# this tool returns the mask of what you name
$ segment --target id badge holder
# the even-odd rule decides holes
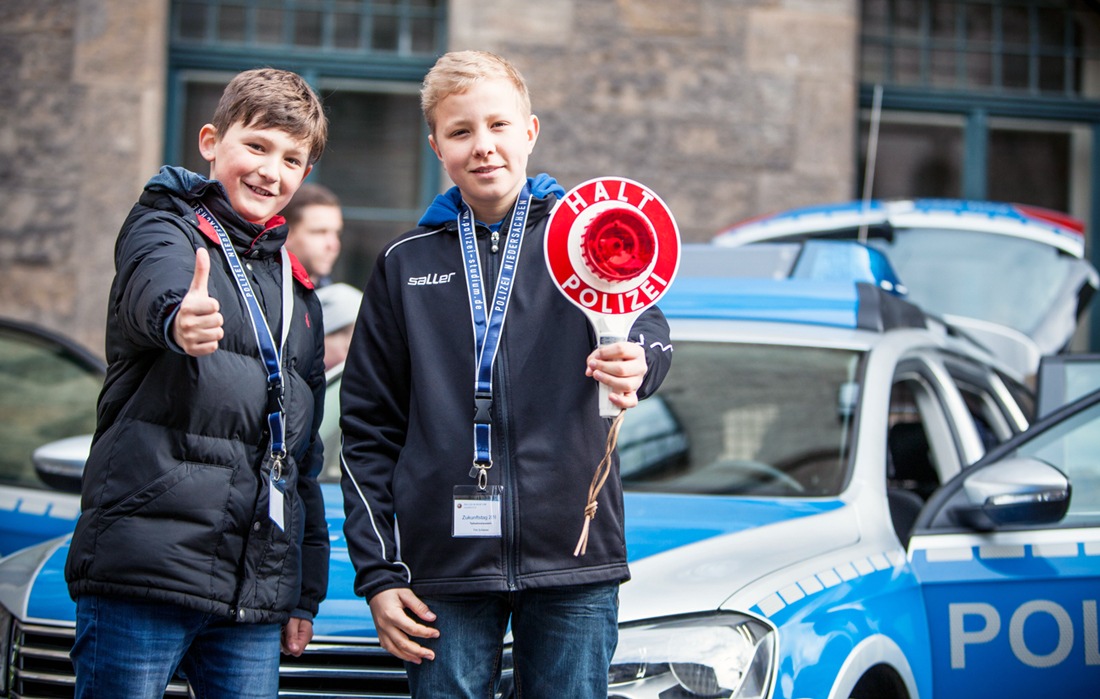
[[[499,538],[501,534],[501,520],[503,493],[503,485],[487,485],[484,489],[474,485],[460,485],[453,488],[453,513],[452,536],[456,538]]]
[[[272,461],[272,467],[267,482],[269,509],[269,516],[271,520],[282,532],[285,528],[284,511],[285,511],[284,496],[286,481],[283,475],[283,463],[281,458],[276,457]]]

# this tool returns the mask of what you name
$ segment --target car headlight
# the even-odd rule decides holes
[[[621,699],[765,699],[771,692],[776,642],[776,633],[772,627],[755,618],[739,614],[717,614],[699,617],[669,619],[620,628],[619,641],[609,672],[610,697]]]

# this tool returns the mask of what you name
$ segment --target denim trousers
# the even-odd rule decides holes
[[[150,699],[162,697],[168,683],[178,669],[185,675],[197,699],[271,699],[277,696],[281,627],[277,624],[238,624],[228,617],[216,616],[164,602],[100,596],[81,596],[77,601],[76,637],[71,655],[76,674],[76,699]]]
[[[436,659],[406,664],[413,699],[491,699],[499,686],[504,638],[511,623],[515,695],[519,699],[607,699],[608,670],[617,642],[618,583],[606,584],[455,596],[426,596],[421,598],[437,616],[433,626],[441,632],[437,639],[414,639],[434,651]]]

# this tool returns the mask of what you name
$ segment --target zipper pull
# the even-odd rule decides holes
[[[498,252],[499,248],[499,231],[494,229],[491,233],[491,252],[494,253]]]

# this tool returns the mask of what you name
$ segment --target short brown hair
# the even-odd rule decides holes
[[[318,205],[323,206],[340,207],[340,202],[335,193],[323,185],[308,182],[302,184],[286,207],[280,213],[291,226],[296,225],[302,216],[304,208]]]
[[[223,134],[234,124],[279,129],[306,143],[309,149],[309,165],[315,164],[320,159],[327,141],[328,123],[321,103],[315,92],[302,77],[292,72],[270,68],[261,68],[241,72],[230,81],[223,92],[211,122],[219,134]]]
[[[447,53],[440,57],[424,79],[421,91],[421,107],[431,133],[434,133],[437,107],[441,100],[452,94],[465,92],[482,80],[493,79],[506,79],[515,87],[524,115],[530,117],[531,111],[530,95],[525,80],[517,69],[504,58],[486,51],[468,50]]]

